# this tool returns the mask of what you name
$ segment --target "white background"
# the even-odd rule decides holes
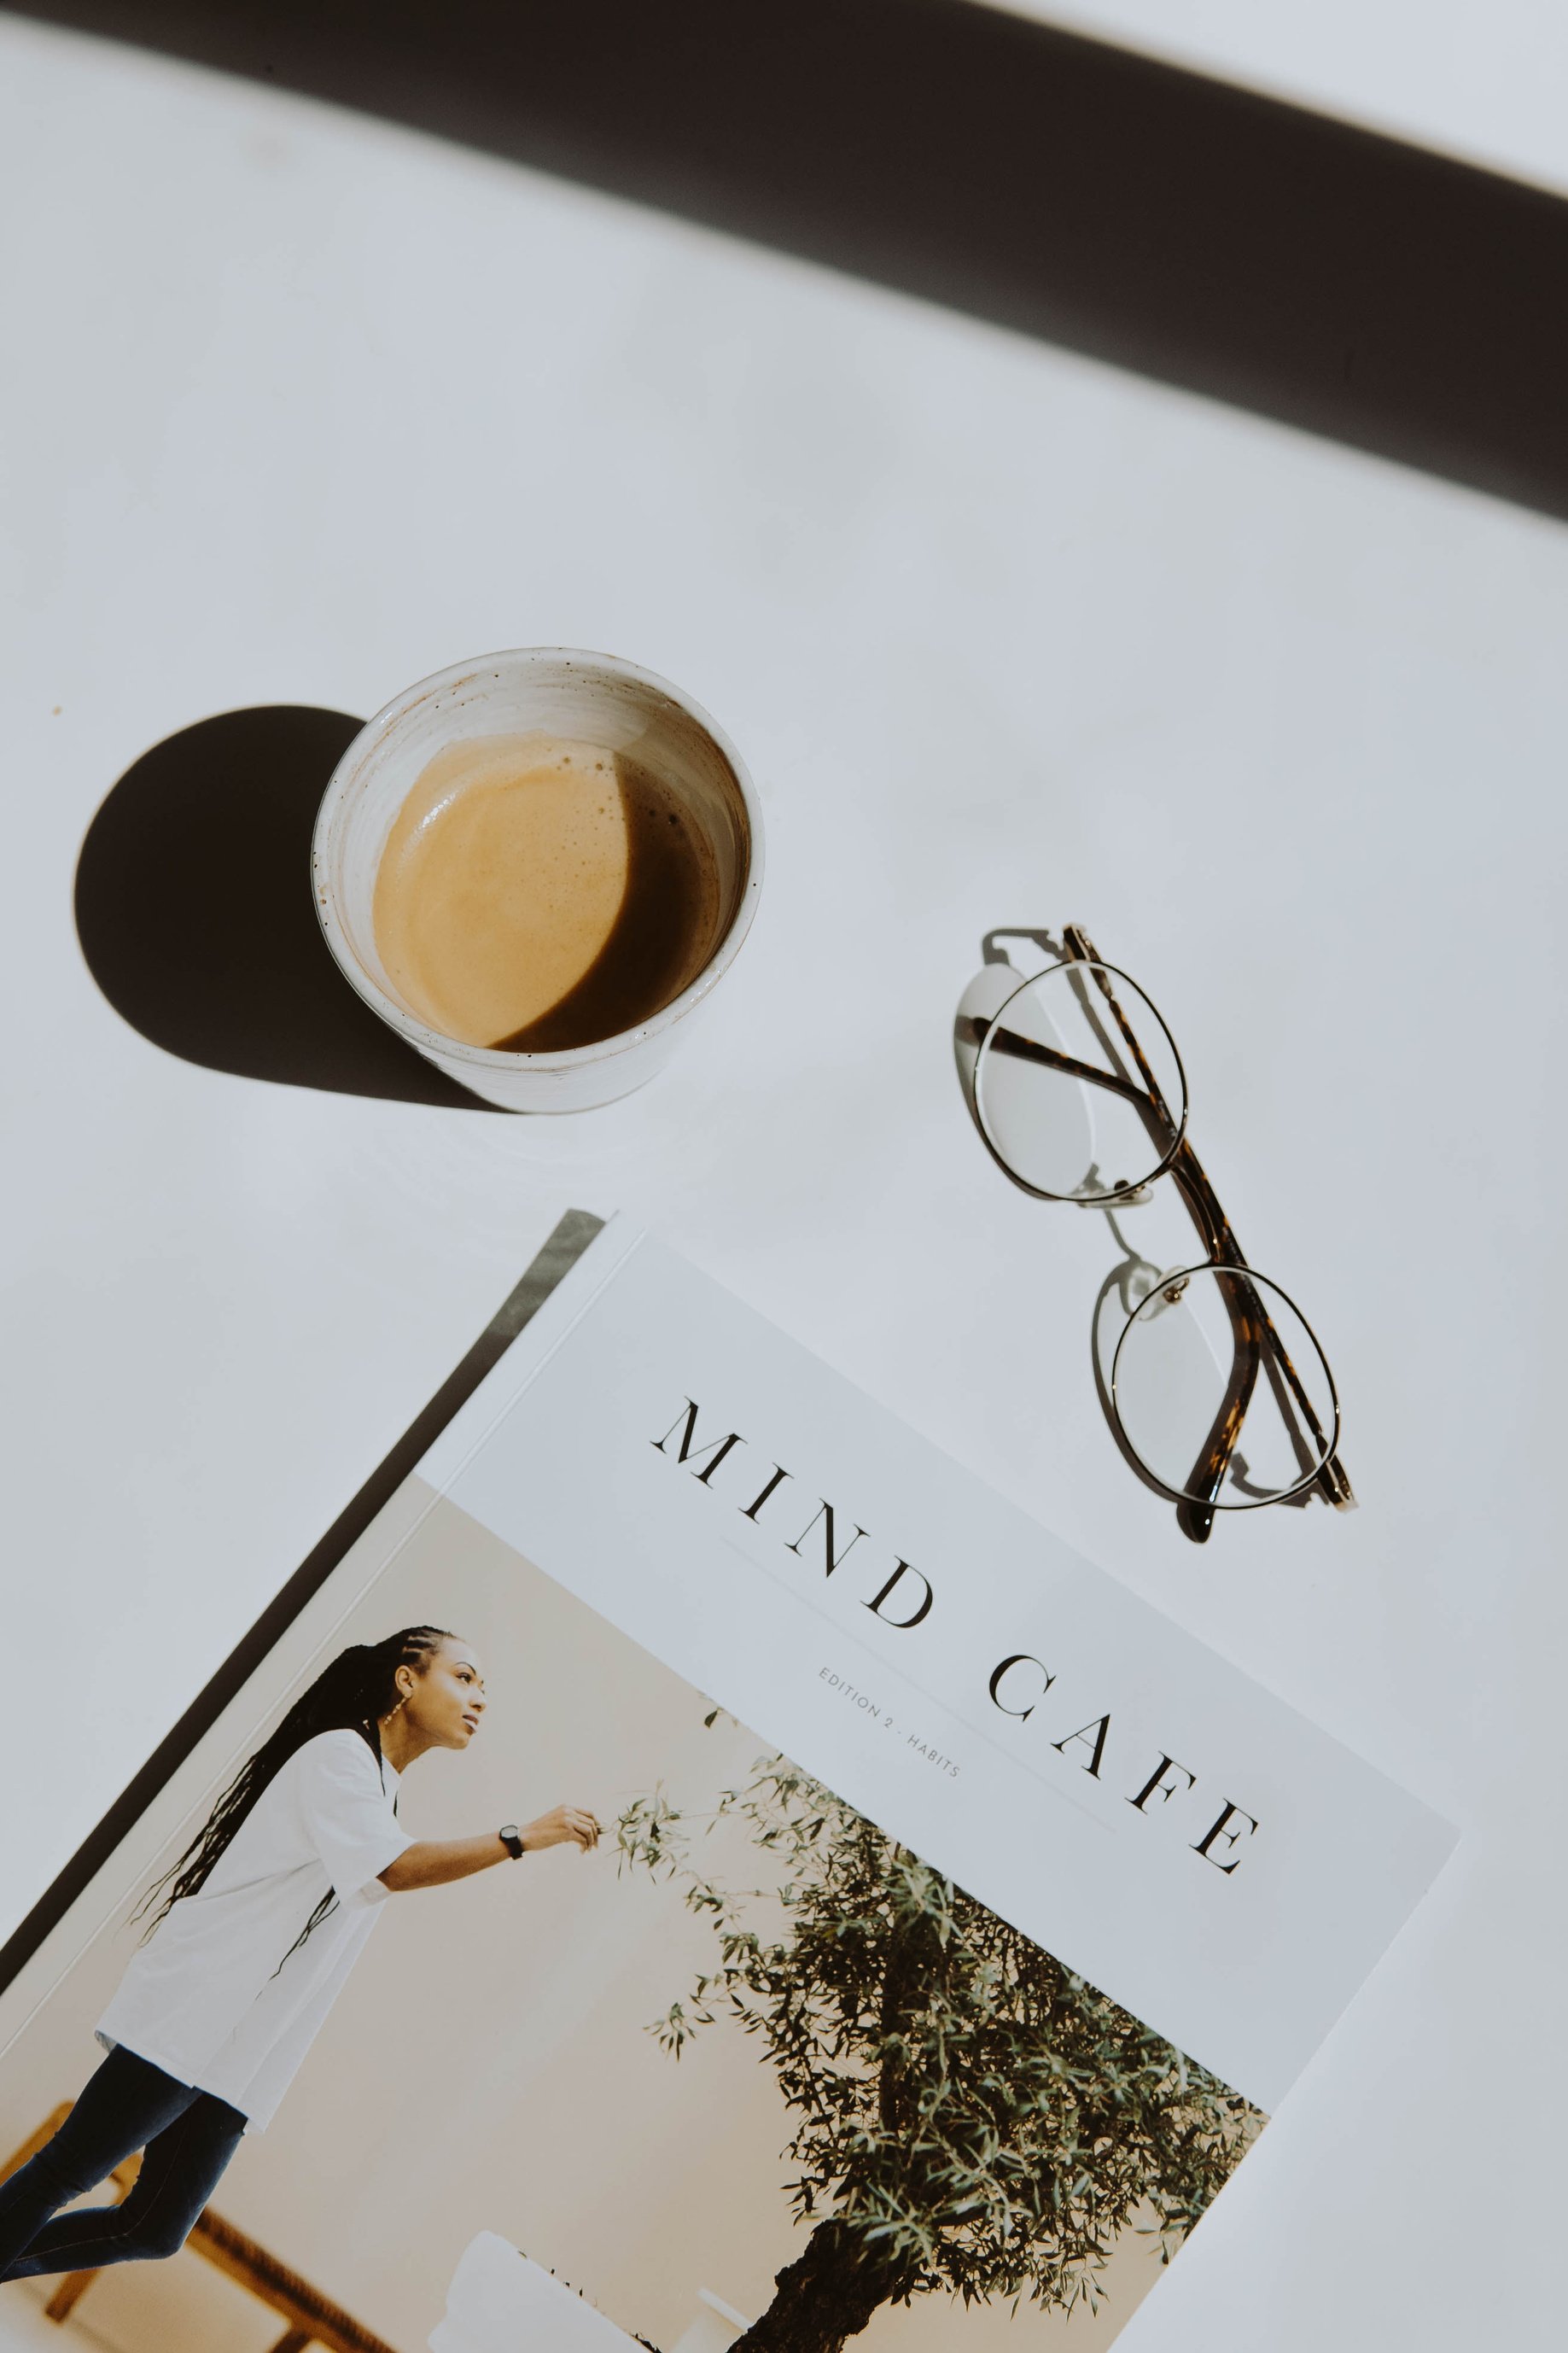
[[[950,316],[379,125],[78,40],[0,23],[0,447],[7,481],[4,563],[6,1385],[5,1915],[18,1916],[454,1362],[565,1205],[626,1208],[1016,1500],[1470,1831],[1467,1844],[1123,2343],[1142,2353],[1547,2345],[1558,2337],[1563,2097],[1560,1755],[1563,1101],[1558,1066],[1568,541],[1557,525]],[[171,1060],[124,1027],[88,977],[71,928],[72,865],[94,807],[143,748],[209,712],[276,699],[366,712],[420,674],[499,642],[600,645],[678,678],[742,744],[763,793],[771,866],[758,927],[684,1062],[625,1106],[551,1125],[266,1087]],[[1360,1514],[1264,1512],[1192,1548],[1115,1457],[1089,1383],[1088,1315],[1111,1257],[1102,1220],[1014,1194],[970,1133],[952,1073],[948,1022],[988,923],[1076,917],[1154,993],[1186,1051],[1197,1145],[1250,1254],[1307,1304],[1339,1372]],[[1180,1250],[1151,1208],[1145,1248]]]

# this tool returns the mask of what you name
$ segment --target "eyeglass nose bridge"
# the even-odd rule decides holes
[[[1084,1209],[1114,1209],[1145,1205],[1152,1197],[1153,1180],[1149,1178],[1125,1189],[1079,1198],[1073,1205]]]

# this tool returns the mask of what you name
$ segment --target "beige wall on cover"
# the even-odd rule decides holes
[[[784,2196],[789,2116],[754,2042],[721,2022],[672,2063],[644,2030],[714,1957],[711,1934],[668,1887],[617,1874],[609,1847],[590,1857],[559,1849],[454,1886],[395,1898],[271,2127],[245,2140],[214,2204],[405,2353],[423,2348],[461,2250],[479,2229],[494,2230],[582,2290],[620,2324],[668,2348],[692,2317],[701,2286],[753,2316],[766,2306],[773,2273],[800,2249]],[[747,1770],[761,1744],[725,1719],[709,1732],[692,1690],[451,1505],[437,1502],[341,1634],[366,1640],[426,1617],[472,1639],[488,1675],[489,1711],[470,1750],[423,1758],[404,1781],[402,1817],[416,1836],[460,1835],[570,1800],[608,1820],[658,1780],[693,1809]],[[263,2353],[280,2327],[237,2288],[187,2252],[169,2264],[127,2266],[100,2278],[58,2344],[94,2338],[121,2353]],[[1102,2314],[1063,2321],[929,2298],[909,2310],[885,2309],[857,2343],[874,2353],[1026,2353],[1034,2347],[1097,2353],[1124,2320],[1159,2268],[1140,2240],[1116,2259]],[[89,2031],[131,1947],[121,1928],[78,1962],[0,2067],[0,2145],[14,2147],[53,2104],[74,2095],[98,2056]],[[35,2341],[41,2288],[0,2289],[0,2353],[21,2353]],[[731,1878],[756,1878],[754,1852],[713,1842]]]

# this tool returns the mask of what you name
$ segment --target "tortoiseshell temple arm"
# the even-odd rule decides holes
[[[1236,1448],[1255,1385],[1260,1355],[1279,1372],[1315,1443],[1310,1455],[1303,1447],[1298,1455],[1302,1466],[1321,1458],[1312,1483],[1335,1508],[1353,1508],[1356,1500],[1338,1454],[1329,1449],[1327,1437],[1288,1352],[1255,1286],[1240,1279],[1219,1280],[1230,1313],[1237,1343],[1227,1395],[1189,1481],[1189,1493],[1177,1513],[1184,1531],[1195,1541],[1205,1541],[1213,1526],[1213,1506]],[[1246,1268],[1248,1263],[1207,1176],[1184,1134],[1170,1167],[1213,1264]],[[1173,1137],[1177,1124],[1135,1035],[1116,998],[1102,960],[1083,927],[1069,923],[1062,934],[1069,961],[1089,961],[1145,1084],[1160,1129]],[[1279,1397],[1282,1419],[1289,1425],[1285,1398]]]

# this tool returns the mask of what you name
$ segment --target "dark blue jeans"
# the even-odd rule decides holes
[[[121,2046],[105,2057],[52,2139],[0,2188],[0,2282],[174,2254],[182,2246],[238,2144],[247,2118],[222,2100],[180,2083]],[[56,2212],[106,2178],[119,2163],[138,2148],[145,2151],[139,2178],[123,2203]]]

